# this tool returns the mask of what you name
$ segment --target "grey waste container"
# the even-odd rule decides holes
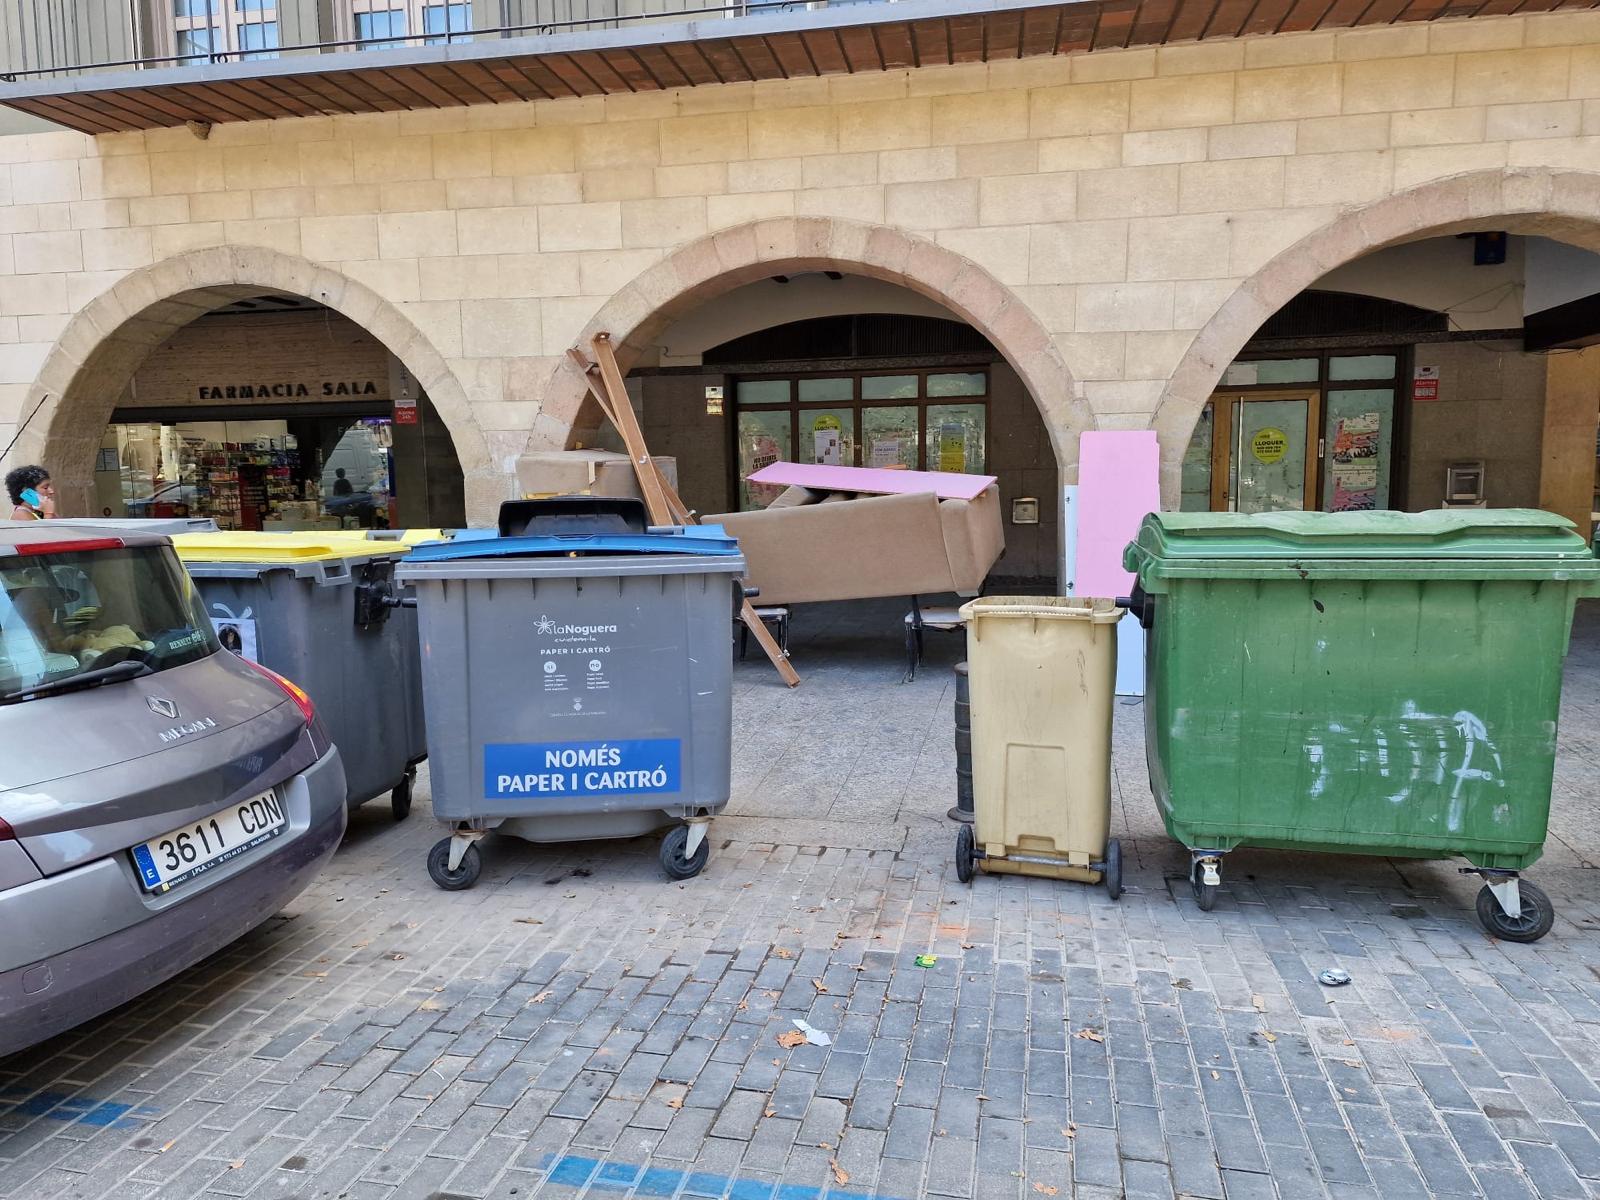
[[[173,544],[196,584],[224,644],[295,682],[310,695],[345,763],[348,805],[353,809],[387,791],[397,821],[409,813],[416,766],[426,755],[415,628],[406,615],[395,616],[401,602],[393,578],[395,564],[407,551],[404,545],[319,535],[314,532],[266,533],[231,531],[174,535]]]
[[[515,536],[461,533],[450,543],[416,547],[400,565],[396,579],[417,594],[434,813],[453,828],[429,853],[429,873],[442,889],[471,887],[482,867],[477,843],[490,829],[539,842],[640,836],[671,825],[661,848],[662,867],[674,879],[692,878],[708,861],[708,819],[727,804],[730,786],[732,627],[744,562],[735,542],[716,526],[644,530],[638,501],[567,501],[621,511],[637,508],[640,519],[589,525],[547,521],[507,525],[506,512],[564,503],[517,501],[502,509],[502,527]]]

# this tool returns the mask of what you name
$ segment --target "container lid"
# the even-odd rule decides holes
[[[965,603],[959,610],[964,621],[975,622],[991,618],[1002,618],[1089,621],[1098,624],[1116,624],[1124,613],[1112,599],[1087,597],[1033,596],[1018,596],[1002,595],[982,597]]]
[[[1568,518],[1533,509],[1443,509],[1412,513],[1393,511],[1334,513],[1293,511],[1255,514],[1167,512],[1149,514],[1124,554],[1124,566],[1149,578],[1202,574],[1233,578],[1252,566],[1270,574],[1286,570],[1316,573],[1342,566],[1354,574],[1381,571],[1384,562],[1422,577],[1455,568],[1499,574],[1499,568],[1537,567],[1546,576],[1553,567],[1567,576],[1600,574],[1593,552]],[[1436,563],[1432,571],[1419,564]]]
[[[727,535],[720,524],[685,527],[656,528],[644,533],[610,533],[581,536],[526,535],[510,537],[487,536],[459,537],[451,541],[421,545],[410,550],[408,562],[436,562],[483,558],[543,557],[576,555],[589,556],[657,554],[736,556],[740,553],[737,541]]]
[[[266,533],[247,531],[224,531],[176,534],[171,537],[180,559],[187,563],[224,563],[259,565],[265,567],[294,567],[304,564],[342,560],[361,560],[398,557],[403,547],[351,536],[352,531]]]

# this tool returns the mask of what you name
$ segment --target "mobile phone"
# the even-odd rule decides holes
[[[26,488],[21,493],[21,500],[30,507],[37,508],[42,508],[43,504],[43,500],[35,489],[31,488]]]

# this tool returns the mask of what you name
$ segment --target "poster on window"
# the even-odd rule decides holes
[[[1344,414],[1336,419],[1330,465],[1333,489],[1330,511],[1368,511],[1378,507],[1378,461],[1381,453],[1382,415],[1378,410]]]
[[[892,468],[901,464],[901,440],[897,438],[879,438],[872,441],[871,446],[869,466],[876,468]]]
[[[966,468],[966,442],[965,429],[961,424],[950,423],[941,426],[939,444],[939,470],[949,472],[964,472]]]

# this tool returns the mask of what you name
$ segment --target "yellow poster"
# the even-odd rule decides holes
[[[1284,458],[1288,448],[1288,439],[1283,430],[1273,427],[1266,427],[1256,432],[1251,441],[1251,451],[1255,458],[1264,464],[1270,465],[1275,464]]]
[[[939,471],[964,472],[966,468],[966,443],[964,427],[957,424],[948,424],[941,427],[939,446]]]

